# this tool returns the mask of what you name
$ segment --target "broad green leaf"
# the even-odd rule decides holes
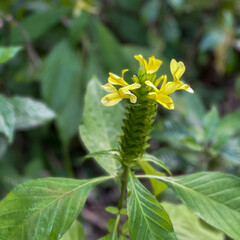
[[[76,220],[63,236],[61,239],[62,240],[85,240],[86,238],[84,232],[84,230],[82,224],[78,221]]]
[[[69,31],[69,36],[71,43],[75,46],[79,42],[81,35],[83,32],[88,23],[90,15],[86,12],[82,12],[80,15],[80,16],[73,18],[71,24]]]
[[[52,239],[59,239],[69,228],[77,217],[83,206],[91,189],[96,185],[105,180],[110,179],[110,177],[102,177],[89,180],[78,180],[62,178],[45,178],[33,180],[22,184],[18,186],[5,197],[0,203],[0,239],[23,240],[29,239],[33,240]]]
[[[64,143],[68,143],[73,136],[77,133],[77,129],[81,119],[81,115],[82,95],[83,89],[81,75],[82,74],[81,59],[75,51],[76,50],[72,49],[68,42],[64,40],[59,43],[55,47],[50,53],[45,62],[42,74],[41,76],[42,80],[42,91],[43,97],[50,107],[58,114],[57,120],[57,126],[59,130],[61,139]]]
[[[154,195],[155,196],[159,195],[159,194],[167,188],[167,185],[164,183],[155,179],[150,179],[150,180],[152,187]],[[146,175],[147,174],[152,175],[165,176],[165,174],[161,173],[156,170],[147,162],[141,162],[140,164]]]
[[[92,157],[96,159],[105,159],[106,163],[107,162],[109,158],[112,161],[114,161],[114,165],[118,171],[119,173],[121,168],[122,167],[121,162],[119,151],[113,150],[109,150],[107,151],[102,151],[90,153],[84,157],[86,158],[90,158]]]
[[[0,64],[2,64],[6,62],[15,56],[22,48],[18,46],[14,46],[16,47],[0,47]]]
[[[123,116],[124,108],[119,104],[113,107],[106,107],[101,104],[101,98],[106,94],[101,88],[99,81],[94,79],[88,84],[85,100],[85,105],[83,115],[83,124],[80,125],[80,137],[90,153],[112,149],[117,149],[117,138],[121,130],[121,123]],[[109,173],[109,174],[114,175],[117,173],[119,166],[116,161],[115,157],[111,157],[109,156],[106,160],[106,156],[99,156],[95,158],[99,165]]]
[[[236,165],[240,165],[240,140],[234,139],[229,139],[226,144],[217,150],[221,157],[228,162],[229,162],[229,167],[232,168],[230,167],[234,168]]]
[[[32,41],[40,37],[53,26],[66,14],[68,13],[70,9],[63,8],[59,8],[55,9],[55,8],[49,10],[45,12],[42,12],[30,15],[30,16],[25,18],[21,21],[20,22],[21,27],[17,26],[13,27],[13,28],[10,35],[11,43],[20,43],[24,42],[29,41],[28,37]]]
[[[175,94],[174,99],[176,103],[176,109],[179,113],[185,117],[190,124],[196,125],[200,125],[204,115],[205,115],[205,109],[203,104],[197,94],[187,94],[183,93],[183,94],[176,95]],[[188,111],[185,110],[188,109]]]
[[[6,161],[1,161],[0,164],[0,184],[1,194],[5,194],[6,194],[10,191],[15,187],[20,184],[26,181],[30,180],[30,178],[25,176],[21,176],[14,166]],[[0,194],[0,199],[1,197],[1,195]]]
[[[183,204],[177,205],[171,203],[163,202],[162,205],[169,215],[171,219],[173,226],[177,236],[178,240],[191,240],[195,239],[200,240],[224,240],[224,234],[221,232],[216,230],[200,220],[196,215],[195,215],[185,206]]]
[[[122,11],[121,12],[115,8],[111,8],[109,12],[109,18],[111,25],[111,29],[114,29],[114,33],[115,33],[119,36],[121,36],[121,40],[125,42],[137,44],[142,45],[146,45],[147,41],[147,36],[145,28],[141,21],[130,13]],[[138,54],[141,53],[140,51]]]
[[[161,161],[161,160],[150,154],[145,153],[143,156],[144,157],[140,160],[143,161],[151,162],[153,163],[165,170],[170,174],[168,175],[172,175],[170,171],[166,165],[166,164]]]
[[[101,58],[108,71],[114,72],[116,74],[120,74],[121,70],[126,67],[126,62],[124,58],[123,54],[121,50],[121,46],[111,31],[106,28],[100,21],[96,20],[94,22],[93,28],[95,40],[96,41],[98,46],[99,46],[99,50]]]
[[[4,134],[8,139],[11,143],[13,136],[15,120],[15,115],[14,108],[10,102],[9,103],[8,99],[0,95],[0,132]]]
[[[47,107],[44,103],[25,97],[12,97],[10,101],[14,108],[15,116],[15,129],[20,129],[22,130],[32,128],[44,124],[49,121],[55,118],[55,113]]]
[[[204,172],[178,177],[161,177],[157,176],[152,178],[161,180],[171,188],[172,188],[180,200],[194,213],[208,223],[222,231],[234,239],[240,239],[240,230],[239,226],[240,218],[240,179],[232,175],[215,172]]]
[[[210,140],[214,134],[216,130],[219,120],[218,112],[216,108],[214,107],[213,107],[210,112],[207,113],[204,117],[203,122],[205,134],[205,140],[206,142],[210,141]]]
[[[239,122],[240,116],[240,112],[239,110],[232,113],[230,113],[224,116],[220,119],[219,124],[216,130],[216,135],[219,136],[223,135],[226,136],[231,136],[240,132],[240,126]]]
[[[153,195],[137,180],[133,174],[129,174],[128,187],[127,206],[128,212],[129,222],[130,240],[147,240],[149,239],[154,240],[166,240],[177,239],[173,230],[171,222],[166,212]]]
[[[32,128],[44,124],[49,121],[53,119],[55,116],[54,112],[47,107],[44,103],[25,97],[16,97],[10,98],[4,97],[0,95],[0,132],[7,136],[10,142],[11,142],[13,138],[14,130],[22,129],[21,130]]]

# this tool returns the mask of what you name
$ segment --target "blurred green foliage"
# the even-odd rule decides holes
[[[240,71],[240,4],[239,0],[216,0],[212,1],[192,0],[109,0],[105,1],[45,0],[30,1],[26,0],[6,0],[0,2],[0,155],[0,174],[1,198],[13,187],[22,182],[32,178],[47,176],[85,176],[102,170],[88,165],[88,161],[84,162],[83,157],[86,153],[77,136],[82,117],[86,127],[88,117],[82,113],[87,83],[96,75],[103,83],[107,79],[109,71],[119,74],[124,67],[136,71],[139,64],[133,59],[133,54],[143,54],[145,58],[153,55],[164,61],[160,71],[169,72],[169,63],[172,58],[184,61],[187,70],[184,77],[196,92],[195,96],[183,94],[176,97],[176,109],[173,113],[159,108],[159,119],[154,129],[151,151],[170,167],[173,174],[206,170],[218,170],[240,175],[240,111]],[[94,100],[92,106],[96,114],[96,124],[101,124],[100,90],[89,93]],[[94,150],[94,142],[85,139],[84,129],[79,129],[85,142],[89,142],[88,148]],[[125,74],[127,80],[137,71]],[[119,106],[119,115],[123,111]],[[82,8],[81,2],[87,3]],[[112,130],[108,127],[106,134]]]

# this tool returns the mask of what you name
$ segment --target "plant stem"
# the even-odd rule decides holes
[[[118,203],[118,216],[120,216],[120,217],[117,217],[119,221],[121,216],[120,210],[121,211],[123,209],[124,205],[125,195],[127,187],[128,174],[129,168],[125,166],[124,165],[124,170],[121,176],[121,193]],[[118,232],[120,235],[120,221],[118,223]]]

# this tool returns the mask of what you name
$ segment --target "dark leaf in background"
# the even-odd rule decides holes
[[[54,119],[55,115],[53,111],[48,108],[44,103],[25,97],[19,97],[7,98],[0,95],[0,132],[7,136],[10,142],[11,142],[13,138],[14,130],[24,130],[39,126],[53,119]]]
[[[57,9],[51,9],[45,12],[33,14],[28,17],[24,18],[21,22],[20,20],[19,26],[14,26],[12,29],[10,39],[11,39],[11,43],[15,44],[18,43],[22,43],[30,40],[32,41],[40,37],[44,34],[53,26],[66,14],[71,10],[69,9],[64,8],[61,8]]]
[[[69,31],[69,36],[70,40],[74,47],[75,46],[78,44],[78,43],[82,34],[84,31],[89,21],[90,15],[88,13],[84,12],[83,11],[80,15],[72,19],[71,25]]]
[[[131,43],[140,44],[144,45],[147,41],[146,40],[146,32],[144,27],[142,23],[141,25],[141,20],[135,17],[130,15],[123,12],[115,11],[113,10],[110,15],[111,19],[110,21],[111,23],[112,28],[116,31],[117,35],[124,41]]]
[[[107,71],[110,71],[118,75],[120,75],[122,69],[127,67],[125,59],[121,49],[121,45],[111,31],[99,21],[95,20],[93,23],[92,29],[92,33],[94,36],[94,40],[96,41],[101,58],[103,62],[102,63],[107,69]]]
[[[77,129],[81,119],[82,97],[83,92],[82,79],[82,62],[80,56],[71,47],[67,41],[61,41],[50,53],[47,58],[46,58],[41,76],[41,84],[43,97],[50,107],[56,111],[57,115],[57,127],[58,127],[61,140],[66,143],[77,133]]]

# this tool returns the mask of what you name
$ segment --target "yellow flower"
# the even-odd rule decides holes
[[[145,81],[145,84],[153,88],[154,92],[150,92],[147,97],[156,101],[162,105],[164,107],[170,110],[174,109],[174,104],[172,98],[167,95],[169,95],[175,91],[176,91],[177,86],[176,84],[168,83],[167,82],[167,76],[166,75],[162,76],[157,80],[155,84],[149,81]],[[157,88],[158,84],[163,80],[160,90]]]
[[[124,98],[131,99],[129,100],[133,103],[136,103],[137,99],[137,97],[129,90],[132,90],[140,88],[142,86],[138,83],[136,83],[129,85],[128,82],[127,84],[123,78],[124,73],[129,70],[125,69],[122,72],[122,77],[120,77],[112,73],[109,73],[108,83],[102,86],[102,88],[106,91],[110,93],[108,94],[101,99],[102,104],[106,106],[114,106]],[[117,90],[113,85],[113,84],[123,86]]]
[[[123,69],[122,72],[122,77],[120,77],[112,73],[109,73],[109,75],[108,82],[115,85],[126,86],[128,86],[128,83],[125,82],[123,78],[124,74],[124,73],[128,71],[128,69]]]
[[[134,56],[136,60],[137,59],[139,62],[141,67],[142,65],[145,69],[147,74],[151,74],[157,72],[157,71],[160,67],[162,63],[163,62],[157,59],[156,60],[154,56],[153,56],[149,58],[149,62],[147,64],[147,62],[140,53],[140,55],[138,55]]]
[[[183,89],[191,93],[194,93],[193,89],[188,85],[184,83],[181,81],[180,80],[181,77],[185,71],[185,66],[183,62],[178,62],[174,59],[172,59],[170,63],[170,69],[173,76],[173,83],[177,84],[177,86],[176,90],[180,90]]]

